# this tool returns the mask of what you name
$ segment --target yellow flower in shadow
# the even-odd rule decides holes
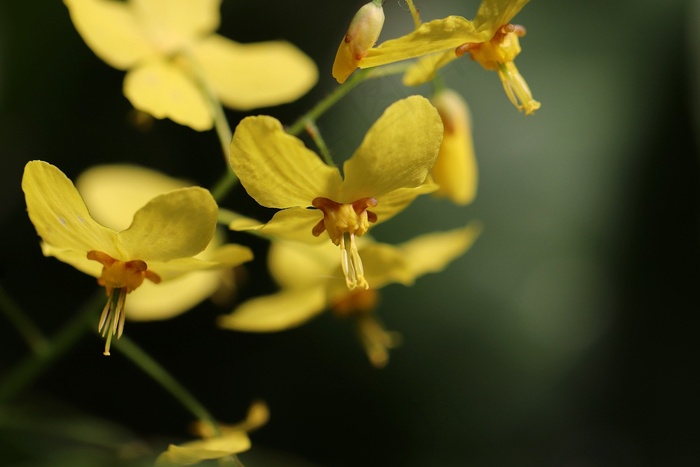
[[[269,411],[265,403],[258,401],[250,407],[246,420],[240,423],[233,425],[220,424],[216,426],[216,431],[209,425],[200,421],[196,422],[193,426],[194,434],[204,439],[192,441],[178,445],[171,444],[156,460],[155,466],[179,466],[192,465],[206,460],[223,459],[250,449],[251,443],[247,433],[255,430],[266,424],[269,418]]]
[[[22,181],[29,216],[42,240],[42,250],[45,256],[53,256],[83,272],[97,278],[100,285],[105,287],[108,297],[98,328],[106,339],[105,352],[108,356],[112,335],[120,336],[124,328],[126,296],[148,281],[154,284],[165,283],[192,271],[229,268],[251,259],[251,253],[247,248],[235,245],[223,246],[215,256],[206,260],[194,257],[207,247],[215,233],[218,211],[216,203],[208,190],[197,187],[180,188],[154,197],[134,213],[128,228],[119,231],[103,226],[93,218],[75,186],[57,167],[42,161],[31,161],[26,165]]]
[[[486,69],[497,71],[507,96],[514,106],[529,115],[540,108],[541,104],[533,99],[531,91],[515,66],[514,59],[521,51],[519,40],[525,33],[525,27],[509,23],[529,0],[483,0],[472,22],[460,16],[451,16],[421,24],[416,30],[402,37],[384,42],[377,47],[368,50],[366,56],[357,64],[361,68],[373,67],[406,59],[427,56],[420,60],[409,69],[404,77],[404,84],[414,86],[424,83],[433,79],[437,70],[466,53]]]
[[[120,164],[95,166],[80,174],[76,181],[76,186],[94,219],[103,225],[119,231],[128,227],[134,213],[151,199],[163,193],[192,185],[191,183],[173,178],[156,171],[133,165]],[[229,267],[222,269],[193,271],[157,285],[146,281],[131,294],[125,308],[127,319],[134,321],[164,320],[174,317],[192,308],[204,300],[214,295],[224,296],[236,289],[233,272]],[[239,245],[223,245],[223,235],[217,231],[205,249],[194,257],[205,261],[214,260],[223,252],[231,248],[240,249]]]
[[[369,230],[370,225],[386,221],[405,208],[419,195],[436,190],[435,184],[424,182],[437,157],[442,136],[442,124],[435,108],[422,96],[413,96],[393,103],[369,130],[360,146],[343,167],[343,177],[337,167],[327,166],[298,139],[286,133],[278,120],[265,116],[245,118],[237,127],[231,144],[230,163],[248,194],[263,206],[280,209],[265,225],[252,225],[248,222],[233,222],[230,228],[242,230],[257,229],[262,235],[316,242],[315,238],[326,236],[341,249],[341,264],[348,288],[368,288],[356,241]]]
[[[378,289],[393,283],[412,285],[417,278],[423,275],[440,271],[470,248],[481,231],[481,223],[473,222],[466,227],[449,231],[426,234],[396,246],[375,242],[367,237],[361,238],[358,249],[365,259],[364,271],[371,288],[348,290],[343,279],[343,272],[337,263],[335,250],[330,244],[312,245],[299,242],[278,240],[272,243],[268,257],[269,270],[281,288],[277,293],[252,299],[243,303],[230,314],[219,317],[218,325],[227,329],[250,332],[272,332],[285,330],[299,326],[327,309],[333,310],[338,316],[355,318],[358,334],[373,366],[382,367],[388,362],[388,350],[399,343],[398,334],[385,330],[374,314],[378,299]]]
[[[307,92],[317,81],[317,69],[312,60],[294,46],[282,40],[247,44],[237,43],[215,33],[220,21],[220,0],[129,0],[125,2],[110,0],[64,0],[74,25],[89,47],[103,60],[115,68],[128,71],[124,81],[124,94],[136,108],[159,118],[168,118],[199,131],[210,129],[213,124],[212,94],[218,97],[225,105],[235,109],[243,110],[292,102]]]

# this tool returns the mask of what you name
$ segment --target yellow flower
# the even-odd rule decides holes
[[[125,316],[124,309],[127,294],[139,288],[146,279],[156,284],[176,278],[191,271],[232,267],[250,259],[252,255],[248,249],[233,245],[221,248],[214,259],[204,260],[193,257],[206,248],[215,233],[218,211],[216,203],[208,191],[198,187],[181,188],[153,198],[133,215],[133,220],[127,229],[118,231],[105,227],[93,219],[79,193],[69,179],[57,167],[42,161],[31,161],[26,165],[22,182],[29,216],[42,240],[42,251],[47,256],[53,256],[98,279],[98,283],[106,289],[108,299],[98,326],[99,331],[107,338],[104,353],[108,356],[112,335],[120,336],[123,331]]]
[[[436,189],[433,183],[424,183],[437,156],[442,136],[442,124],[435,108],[424,97],[412,96],[392,104],[369,130],[360,146],[343,167],[344,179],[337,167],[327,166],[298,139],[286,133],[279,121],[269,116],[249,117],[243,120],[236,129],[231,145],[230,163],[250,196],[263,206],[280,209],[267,224],[255,226],[233,222],[233,229],[258,228],[264,235],[311,241],[325,232],[333,243],[341,247],[341,264],[348,288],[368,287],[355,240],[367,232],[371,224],[385,221],[403,209],[419,195]]]
[[[76,185],[93,218],[101,224],[118,231],[128,228],[134,213],[154,197],[167,192],[193,185],[184,181],[172,178],[158,172],[141,167],[125,165],[105,165],[93,167],[82,173],[76,180]],[[169,319],[190,309],[202,301],[220,291],[231,290],[234,286],[232,270],[228,269],[194,271],[157,285],[147,281],[131,294],[125,308],[126,317],[130,320],[140,321]],[[215,261],[218,256],[237,249],[244,253],[244,248],[237,245],[222,245],[222,235],[217,231],[206,249],[194,257],[207,261]]]
[[[331,244],[311,245],[290,241],[273,241],[268,257],[269,270],[282,289],[277,293],[252,299],[242,304],[230,314],[219,317],[218,324],[227,329],[251,332],[275,332],[299,326],[330,307],[338,316],[352,316],[356,318],[358,331],[370,361],[377,367],[383,367],[388,361],[388,350],[397,344],[397,334],[385,331],[372,312],[376,307],[379,288],[392,283],[410,285],[419,277],[425,274],[441,271],[452,261],[468,250],[481,231],[480,223],[472,222],[467,227],[450,231],[423,235],[397,246],[374,242],[366,237],[360,242],[359,249],[365,258],[365,274],[373,288],[347,290]]]
[[[361,7],[353,18],[346,34],[341,42],[336,55],[332,70],[332,75],[341,85],[348,78],[357,67],[359,62],[366,54],[369,49],[374,46],[379,36],[383,26],[385,18],[381,2],[370,2]]]
[[[253,404],[249,410],[246,420],[236,425],[217,425],[218,436],[211,427],[200,421],[193,426],[195,434],[206,439],[188,442],[180,445],[172,445],[156,459],[156,466],[179,466],[190,465],[207,460],[219,459],[249,450],[251,443],[247,433],[256,429],[267,423],[269,416],[268,407],[260,401]]]
[[[409,69],[404,78],[404,84],[414,86],[421,84],[433,79],[437,70],[453,60],[467,53],[486,69],[497,71],[509,100],[519,109],[530,115],[542,105],[532,98],[531,91],[513,63],[514,58],[521,52],[518,38],[525,34],[525,28],[509,23],[529,0],[483,0],[473,22],[457,15],[424,23],[414,31],[400,38],[387,41],[369,50],[364,58],[357,64],[361,68],[371,67],[427,55]]]
[[[446,89],[438,92],[432,97],[431,101],[438,111],[444,125],[444,134],[438,157],[432,169],[431,174],[434,181],[440,186],[435,195],[446,197],[458,204],[465,205],[471,203],[476,195],[478,172],[471,132],[471,121],[468,107],[466,103],[457,92]]]
[[[226,106],[242,110],[290,102],[305,94],[317,81],[317,67],[308,57],[292,45],[283,40],[241,45],[215,33],[220,21],[219,9],[221,0],[129,0],[125,2],[110,0],[64,0],[76,28],[89,47],[103,60],[115,68],[128,71],[124,81],[124,93],[135,107],[158,118],[168,118],[197,130],[207,130],[213,126],[213,112],[207,94],[214,92]]]

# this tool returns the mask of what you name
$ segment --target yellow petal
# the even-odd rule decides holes
[[[156,460],[156,465],[161,466],[178,466],[191,465],[205,460],[218,459],[230,455],[242,452],[250,449],[250,441],[246,433],[242,431],[234,431],[219,437],[185,443],[179,446],[174,445],[170,445],[167,451],[161,454]]]
[[[220,285],[221,277],[220,271],[196,271],[156,284],[149,281],[144,281],[141,286],[129,294],[125,307],[126,317],[133,321],[148,321],[169,319],[187,311],[215,293]]]
[[[409,266],[414,278],[430,273],[442,271],[448,264],[468,250],[481,232],[482,226],[480,222],[474,221],[463,228],[454,230],[423,235],[404,243],[399,246],[403,253]]]
[[[181,48],[196,39],[214,32],[219,26],[220,16],[219,12],[221,0],[130,0],[133,11],[151,41],[156,44],[163,53],[169,53]]]
[[[97,278],[101,276],[103,267],[99,262],[87,259],[87,250],[82,250],[78,251],[70,249],[57,248],[46,243],[42,242],[41,244],[42,252],[46,257],[54,257],[63,262],[72,266],[82,272],[86,274]]]
[[[158,53],[145,35],[128,4],[109,0],[64,0],[74,25],[83,39],[96,55],[112,66],[119,69],[127,69],[141,60]]]
[[[136,68],[129,71],[124,79],[124,93],[134,107],[157,118],[168,118],[180,124],[188,126],[199,131],[210,129],[213,124],[213,117],[204,96],[194,83],[175,64],[161,60],[152,60]]]
[[[402,37],[384,42],[377,47],[369,50],[366,56],[359,63],[360,68],[373,67],[446,50],[452,50],[466,42],[480,42],[490,39],[494,34],[488,35],[477,31],[471,22],[460,16],[450,16],[446,18],[435,20],[421,24],[418,29]]]
[[[144,261],[168,261],[178,258],[191,257],[204,250],[213,237],[217,220],[218,207],[212,196],[207,190],[197,187],[189,187],[176,190],[156,197],[136,213],[130,227],[119,234],[119,243],[132,259],[140,259]]]
[[[284,330],[298,326],[320,313],[326,308],[326,296],[323,284],[315,286],[290,289],[285,289],[278,293],[246,301],[231,314],[219,317],[217,322],[220,327],[233,330],[253,332],[271,332]]]
[[[372,126],[367,133],[361,145],[352,157],[344,165],[344,181],[339,202],[351,202],[366,197],[374,197],[381,201],[380,197],[396,189],[417,187],[423,183],[438,154],[443,130],[438,113],[428,100],[420,96],[412,96],[396,102],[386,109],[384,113]]]
[[[85,256],[89,250],[99,250],[115,258],[124,258],[123,251],[117,247],[117,233],[101,225],[92,219],[82,199],[73,184],[57,167],[42,161],[30,161],[25,167],[22,183],[22,188],[25,194],[28,214],[38,233],[44,242],[58,251],[64,250]]]
[[[439,92],[431,100],[437,109],[442,119],[444,127],[444,135],[439,154],[431,172],[433,179],[440,187],[435,194],[439,196],[443,196],[460,205],[466,205],[473,201],[476,194],[478,172],[471,131],[471,120],[467,104],[458,93],[448,89]]]
[[[326,166],[318,156],[304,146],[302,141],[286,133],[277,119],[266,116],[244,118],[236,128],[231,144],[231,151],[229,160],[234,171],[250,196],[263,206],[277,208],[286,208],[296,206],[306,207],[311,205],[313,199],[320,196],[333,199],[341,182],[340,174],[337,168]]]
[[[234,230],[249,231],[257,231],[259,234],[271,239],[277,239],[292,240],[309,243],[320,243],[328,240],[325,234],[315,238],[312,233],[313,228],[323,217],[323,213],[317,209],[294,208],[289,208],[277,212],[269,222],[264,224],[258,222],[254,224],[250,219],[235,221],[231,223],[230,228]]]
[[[378,243],[369,243],[364,245],[360,249],[360,255],[362,256],[365,276],[372,288],[377,289],[382,287],[390,283],[401,283],[407,285],[412,283],[412,276],[404,254],[399,248],[388,244]]]
[[[318,71],[314,61],[293,45],[284,41],[274,41],[249,44],[240,44],[218,35],[213,35],[196,44],[192,51],[200,65],[204,76],[225,105],[235,109],[244,110],[281,104],[294,101],[310,90],[317,81]]]
[[[268,253],[268,266],[271,274],[277,283],[284,288],[290,288],[314,285],[326,280],[339,267],[338,263],[339,253],[338,247],[331,242],[325,241],[321,244],[313,245],[300,242],[279,240],[272,243]],[[347,290],[344,280],[343,287]],[[338,277],[342,277],[342,273]]]
[[[94,219],[102,224],[118,231],[128,228],[135,212],[153,198],[161,194],[194,184],[167,176],[157,171],[134,165],[120,164],[93,166],[79,175],[75,184]]]
[[[426,56],[419,59],[407,70],[403,78],[403,84],[407,86],[417,86],[432,80],[435,77],[436,71],[459,57],[451,49],[446,51]]]
[[[402,211],[417,197],[423,194],[431,193],[437,190],[438,186],[429,179],[424,184],[416,188],[403,188],[393,191],[382,197],[377,206],[371,209],[377,216],[377,224],[386,221]]]
[[[498,29],[502,26],[510,23],[511,19],[527,4],[529,0],[483,0],[473,21],[474,27],[480,32],[484,33],[487,37],[485,40],[491,39]]]
[[[163,261],[150,261],[147,263],[150,269],[159,275],[163,281],[169,280],[191,272],[198,271],[228,268],[236,266],[253,259],[253,255],[250,249],[241,245],[231,244],[226,244],[215,249],[204,258],[198,257],[185,257],[162,262]]]

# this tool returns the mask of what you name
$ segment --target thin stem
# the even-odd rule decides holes
[[[29,347],[35,354],[39,354],[45,352],[48,346],[48,342],[43,334],[30,318],[12,298],[7,292],[4,287],[0,284],[0,308],[7,317],[10,322],[14,325],[18,332],[24,339]]]
[[[136,365],[140,368],[174,397],[189,411],[197,418],[208,424],[216,435],[220,437],[220,433],[213,417],[205,407],[180,383],[154,359],[126,336],[122,336],[119,340],[115,341],[113,345]]]
[[[420,26],[421,22],[418,10],[417,9],[414,4],[413,0],[406,0],[408,6],[414,22],[414,26],[416,30]]]
[[[317,126],[312,120],[307,121],[306,130],[309,135],[312,139],[318,148],[326,164],[330,166],[334,166],[335,165],[330,154],[330,152]]]
[[[299,135],[307,126],[308,121],[314,122],[330,108],[359,84],[368,79],[372,79],[402,73],[408,68],[408,64],[397,64],[393,65],[369,69],[361,69],[354,73],[344,84],[339,86],[326,97],[318,103],[308,112],[303,115],[292,124],[286,128],[287,133],[294,135]]]
[[[0,403],[9,401],[27,388],[46,368],[69,350],[90,328],[97,318],[97,313],[102,309],[105,298],[104,290],[100,289],[98,293],[86,302],[76,316],[53,337],[47,343],[46,351],[28,356],[5,376],[0,387]]]

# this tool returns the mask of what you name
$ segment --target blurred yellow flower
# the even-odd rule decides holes
[[[128,228],[134,213],[154,197],[167,192],[193,185],[185,181],[174,179],[156,171],[133,165],[120,164],[95,166],[80,174],[76,181],[76,186],[92,216],[100,224],[118,231]],[[146,281],[131,294],[125,308],[126,315],[129,320],[141,321],[169,319],[190,309],[202,301],[220,291],[232,290],[235,285],[232,270],[228,269],[194,271],[157,285]],[[222,236],[220,232],[216,232],[204,251],[194,257],[207,261],[216,261],[217,257],[231,250],[245,251],[239,245],[222,245]]]
[[[434,78],[436,70],[467,53],[486,69],[497,71],[509,100],[520,110],[529,116],[542,105],[532,98],[531,91],[513,63],[514,59],[521,51],[518,38],[525,34],[525,29],[521,26],[510,24],[511,20],[524,6],[530,0],[483,0],[473,21],[457,16],[453,16],[424,23],[414,31],[402,37],[384,42],[377,47],[370,49],[358,65],[362,69],[426,55],[409,69],[404,78],[404,84],[414,86],[421,84]]]
[[[471,203],[476,196],[478,176],[478,172],[472,137],[471,120],[467,104],[457,92],[447,89],[439,90],[431,99],[431,103],[436,107],[442,120],[444,128],[444,134],[438,157],[431,171],[432,178],[440,188],[433,194],[446,197],[457,204],[464,205]]]
[[[249,195],[263,206],[280,209],[267,224],[254,226],[232,222],[233,229],[259,229],[264,235],[311,241],[325,232],[333,243],[341,247],[341,264],[348,288],[368,287],[355,239],[365,234],[372,223],[384,222],[402,210],[419,195],[436,189],[433,184],[424,182],[437,156],[442,136],[442,124],[435,108],[424,97],[412,96],[392,104],[368,131],[361,145],[343,167],[344,178],[338,169],[324,164],[318,156],[304,146],[302,141],[286,133],[278,120],[268,116],[248,117],[238,125],[231,143],[230,163]]]
[[[207,130],[213,126],[213,111],[209,96],[213,93],[227,106],[242,110],[291,102],[307,92],[317,81],[317,69],[312,60],[294,46],[284,41],[273,41],[248,44],[240,44],[214,33],[220,22],[219,8],[221,0],[129,0],[125,2],[110,0],[64,0],[76,28],[89,47],[103,60],[115,68],[128,71],[124,81],[124,94],[136,108],[159,118],[168,118],[197,130]]]
[[[332,75],[341,85],[347,79],[358,66],[359,61],[364,57],[369,49],[374,46],[381,32],[385,18],[381,1],[373,1],[360,8],[354,17],[337,51],[332,70]]]
[[[246,420],[236,425],[217,425],[218,435],[214,431],[212,427],[200,421],[194,424],[193,431],[204,440],[191,441],[180,445],[172,445],[156,459],[156,466],[177,466],[192,465],[207,460],[220,459],[249,450],[251,445],[247,432],[253,431],[266,424],[269,418],[269,412],[267,406],[261,401],[254,403],[249,410]]]
[[[98,326],[99,331],[106,337],[105,355],[109,355],[110,344],[113,335],[120,336],[123,331],[125,316],[124,309],[127,294],[141,286],[145,279],[157,284],[180,276],[191,271],[232,267],[250,259],[252,253],[246,248],[233,245],[220,251],[216,258],[209,260],[195,258],[211,240],[216,227],[218,208],[209,191],[198,187],[181,188],[153,198],[133,214],[133,220],[127,229],[118,231],[103,226],[93,219],[79,193],[70,180],[57,167],[42,161],[31,161],[26,165],[22,181],[29,216],[43,242],[41,247],[45,256],[53,256],[98,279],[98,283],[106,288],[108,299]]]
[[[294,241],[273,241],[268,256],[269,271],[282,289],[274,294],[252,299],[243,303],[230,314],[219,317],[218,325],[227,329],[251,332],[275,332],[299,326],[330,307],[339,316],[350,316],[356,318],[358,332],[370,361],[377,367],[383,367],[388,361],[388,349],[397,345],[397,334],[385,331],[374,315],[378,297],[377,289],[392,283],[411,285],[420,276],[442,270],[452,261],[468,250],[481,231],[481,223],[473,222],[466,227],[445,232],[426,234],[396,246],[375,242],[366,237],[359,240],[359,250],[365,258],[365,275],[372,288],[349,290],[345,286],[341,271],[335,258],[334,248],[330,244],[312,245]]]

